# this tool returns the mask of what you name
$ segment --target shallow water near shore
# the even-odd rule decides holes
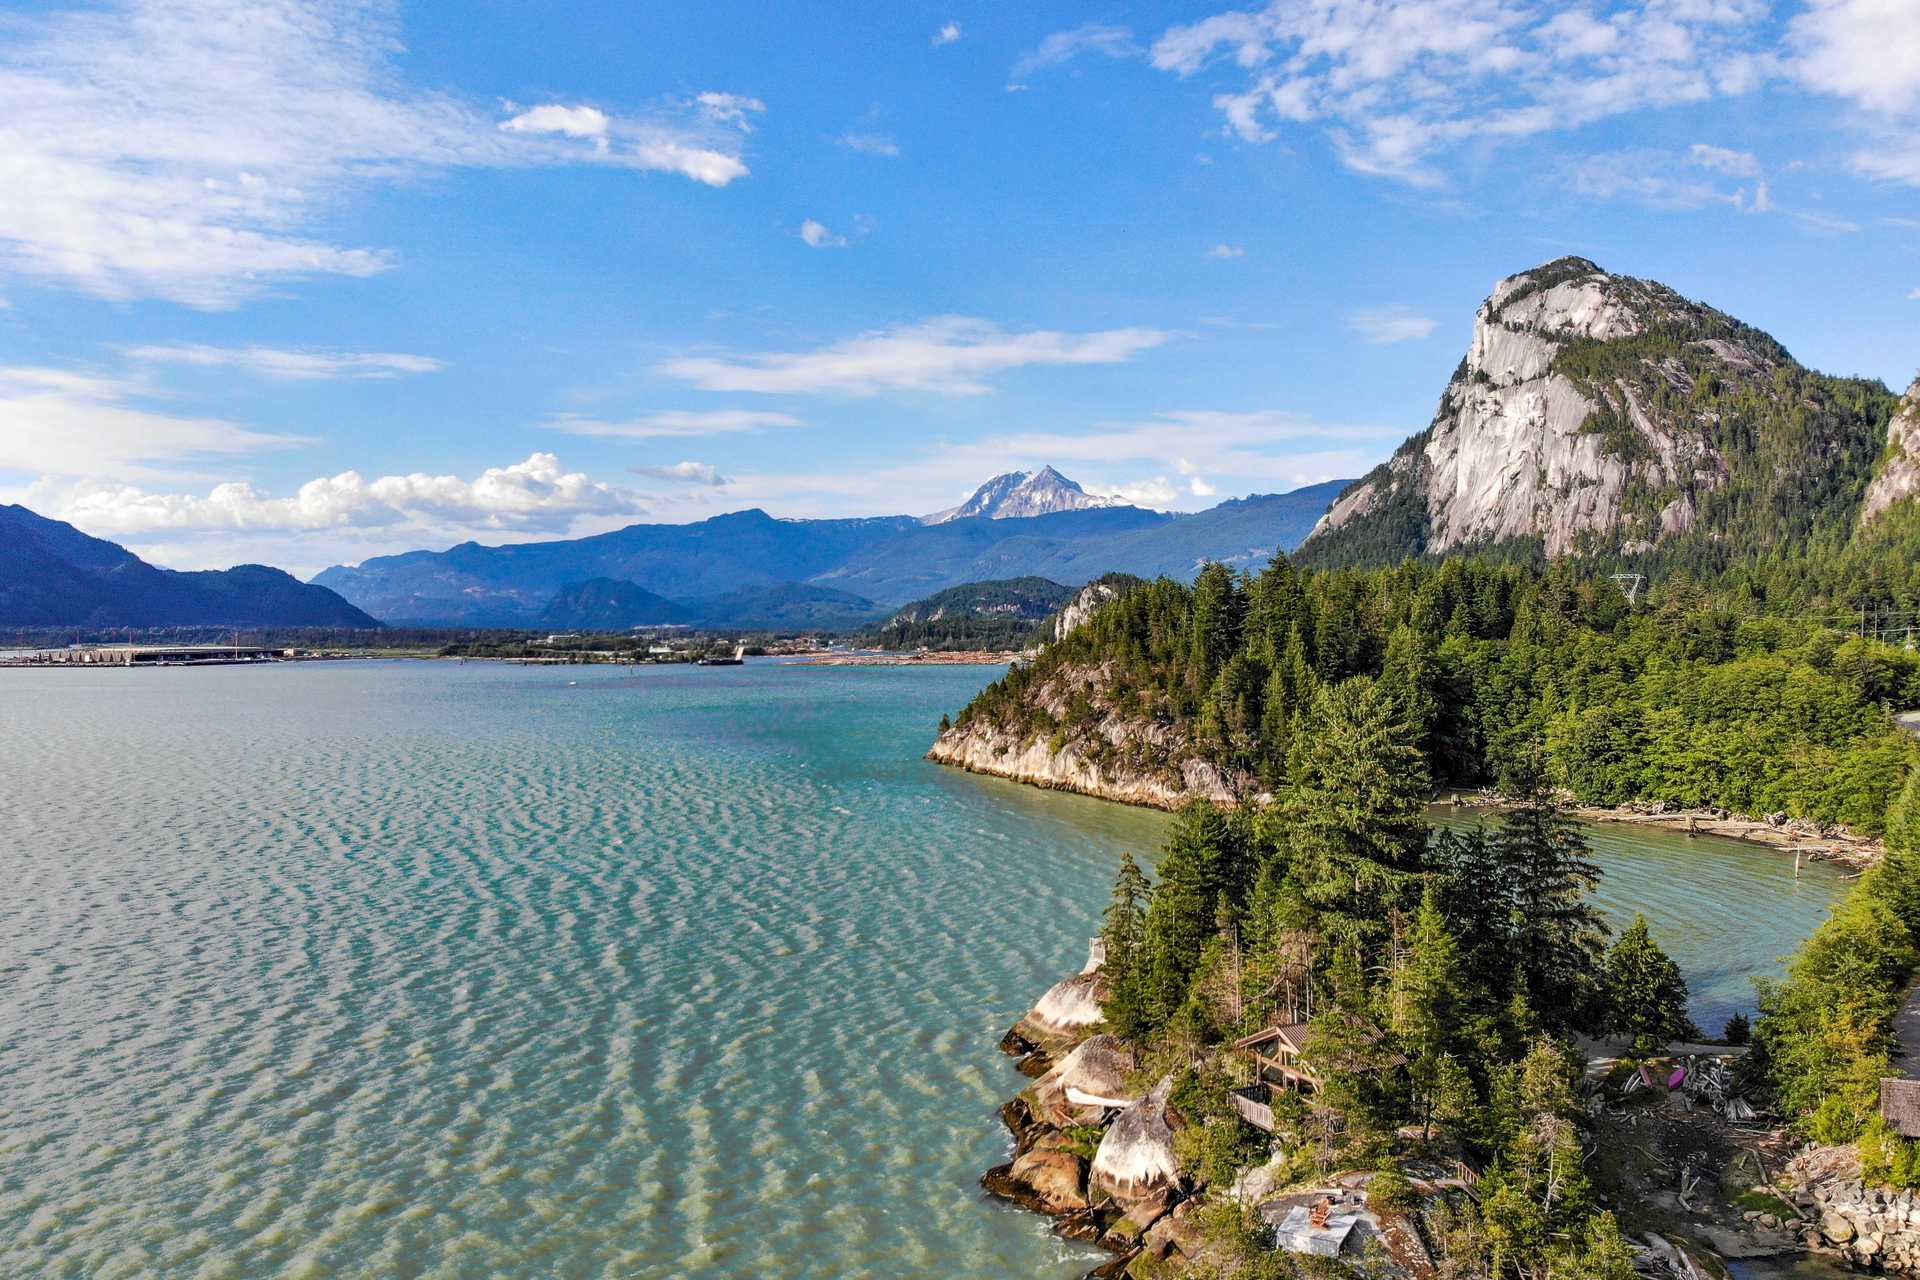
[[[994,1042],[1046,985],[1080,964],[1120,851],[1154,854],[1166,816],[942,769],[919,759],[935,724],[997,672],[986,668],[522,668],[488,664],[353,662],[191,670],[0,672],[0,1172],[0,1274],[48,1276],[1072,1276],[1097,1255],[1049,1239],[1042,1220],[984,1202],[975,1179],[1006,1147],[994,1110],[1020,1083]],[[1696,985],[1696,1015],[1711,1029],[1821,916],[1843,884],[1824,866],[1792,883],[1791,857],[1730,842],[1595,828],[1610,913],[1642,907]]]

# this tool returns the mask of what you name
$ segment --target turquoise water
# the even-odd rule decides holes
[[[1809,863],[1796,876],[1792,854],[1743,842],[1618,823],[1594,823],[1585,830],[1602,877],[1593,900],[1616,931],[1631,923],[1636,911],[1646,914],[1652,936],[1678,963],[1690,984],[1690,1014],[1706,1035],[1718,1035],[1733,1012],[1755,1013],[1754,974],[1778,976],[1784,958],[1828,915],[1847,883],[1828,863]],[[1465,828],[1488,819],[1435,805],[1430,814],[1435,825]]]
[[[1002,1030],[1049,982],[1078,965],[1120,850],[1152,851],[1164,816],[946,771],[917,758],[941,712],[956,709],[993,673],[977,668],[521,668],[487,664],[359,662],[186,670],[0,671],[0,1276],[1075,1276],[1094,1255],[1051,1240],[1040,1220],[984,1202],[974,1181],[1005,1149],[993,1112],[1019,1080],[993,1046]],[[1705,877],[1688,914],[1740,923],[1682,964],[1766,965],[1817,917],[1838,879],[1815,872],[1783,893],[1778,854],[1671,839],[1607,860],[1611,895],[1673,895],[1678,877]]]

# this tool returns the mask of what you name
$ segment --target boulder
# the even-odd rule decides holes
[[[1153,1225],[1143,1236],[1144,1251],[1152,1257],[1163,1259],[1176,1250],[1189,1258],[1199,1249],[1203,1233],[1197,1220],[1197,1201],[1184,1202]]]
[[[1125,1212],[1108,1230],[1100,1242],[1104,1247],[1117,1251],[1130,1251],[1137,1246],[1146,1232],[1168,1214],[1172,1207],[1176,1192],[1173,1188],[1164,1188],[1154,1194],[1125,1204]]]
[[[1822,1216],[1821,1227],[1821,1234],[1836,1244],[1845,1244],[1853,1240],[1856,1233],[1852,1221],[1839,1212],[1830,1211]]]
[[[1072,1153],[1059,1150],[1033,1150],[1017,1158],[1009,1169],[1011,1179],[1027,1188],[1049,1214],[1059,1214],[1088,1207],[1085,1186],[1086,1162]]]

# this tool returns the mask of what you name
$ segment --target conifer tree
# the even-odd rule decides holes
[[[1550,1026],[1563,1029],[1590,1026],[1608,931],[1587,895],[1598,883],[1600,871],[1589,859],[1589,849],[1579,827],[1564,811],[1545,776],[1536,753],[1525,752],[1506,781],[1517,805],[1506,815],[1493,843],[1497,869],[1484,891],[1497,896],[1510,912],[1511,957],[1514,977]],[[1473,893],[1476,886],[1462,885],[1461,892]]]
[[[1409,935],[1406,961],[1393,976],[1389,999],[1393,1030],[1408,1061],[1408,1073],[1413,1089],[1415,1114],[1428,1135],[1447,1073],[1462,993],[1458,949],[1441,912],[1437,890],[1430,885],[1424,894]]]
[[[1367,987],[1355,947],[1343,946],[1337,949],[1328,973],[1329,994],[1325,1005],[1316,1009],[1302,1057],[1303,1065],[1316,1076],[1319,1086],[1316,1097],[1344,1121],[1350,1140],[1363,1145],[1390,1132],[1394,1125],[1390,1074],[1398,1059],[1389,1036],[1374,1019]]]
[[[1388,911],[1411,900],[1425,848],[1428,775],[1421,754],[1390,696],[1372,679],[1357,678],[1317,691],[1308,725],[1298,737],[1290,770],[1292,783],[1283,806],[1290,855],[1304,892],[1322,912],[1322,927],[1337,940],[1357,941],[1377,936]]]
[[[1676,963],[1653,942],[1644,914],[1637,914],[1633,924],[1621,935],[1607,955],[1605,973],[1605,1027],[1611,1033],[1632,1036],[1633,1052],[1641,1057],[1656,1053],[1668,1042],[1695,1033],[1686,1012],[1688,989]]]
[[[1150,1029],[1143,966],[1144,910],[1151,891],[1146,878],[1130,853],[1123,853],[1109,906],[1105,909],[1102,936],[1105,952],[1104,972],[1108,993],[1103,1009],[1110,1029],[1124,1039],[1139,1041]]]
[[[1143,922],[1144,1005],[1153,1026],[1166,1022],[1186,1000],[1191,981],[1209,938],[1216,933],[1216,904],[1224,893],[1230,903],[1243,903],[1250,871],[1241,834],[1217,807],[1203,800],[1190,803],[1176,815],[1160,867],[1160,877]]]

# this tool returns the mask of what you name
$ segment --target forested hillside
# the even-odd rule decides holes
[[[937,650],[1007,650],[1024,648],[1041,639],[1040,625],[1067,604],[1075,595],[1074,589],[1041,577],[1029,577],[963,584],[902,607],[879,626],[862,635],[861,642],[887,649],[927,648]]]
[[[1156,780],[1171,801],[1195,792],[1230,799],[1279,792],[1292,777],[1319,702],[1356,677],[1376,678],[1412,731],[1425,770],[1438,785],[1500,785],[1537,744],[1550,778],[1583,800],[1608,805],[1639,798],[1758,814],[1778,811],[1871,834],[1881,829],[1889,800],[1920,748],[1896,727],[1887,708],[1920,705],[1920,654],[1855,634],[1863,617],[1895,618],[1896,598],[1867,615],[1792,602],[1765,613],[1755,603],[1765,572],[1710,589],[1683,575],[1659,582],[1632,605],[1612,578],[1566,562],[1549,568],[1466,559],[1377,570],[1305,571],[1281,558],[1252,579],[1214,565],[1191,587],[1164,579],[1137,589],[981,693],[942,735],[932,754],[991,771],[994,757],[1045,756],[1061,764],[1062,784],[1103,793],[1088,777],[1125,787]],[[1834,572],[1886,580],[1886,563],[1839,560]]]

